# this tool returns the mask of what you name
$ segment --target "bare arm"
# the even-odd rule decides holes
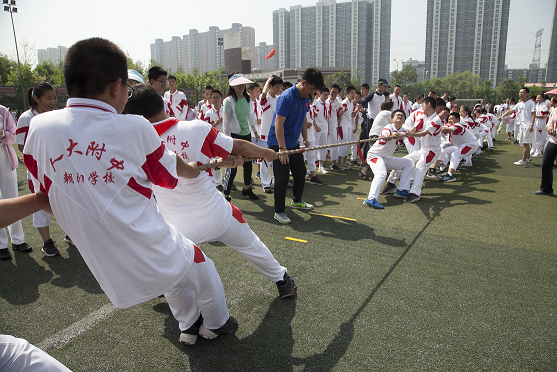
[[[200,173],[200,171],[197,166],[195,162],[186,163],[180,157],[176,156],[176,162],[177,160],[176,167],[177,175],[180,177],[188,179],[192,179],[197,177]]]
[[[238,155],[246,157],[251,157],[264,158],[268,161],[276,160],[278,156],[276,152],[270,149],[266,149],[248,141],[243,140],[239,139],[234,139],[232,153]]]
[[[36,193],[30,194],[24,196],[13,198],[0,200],[0,228],[3,228],[21,219],[38,211],[43,210],[49,213],[52,213],[47,195],[41,191]]]

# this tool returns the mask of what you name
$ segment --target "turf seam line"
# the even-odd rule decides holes
[[[97,324],[111,316],[118,309],[112,304],[110,303],[93,312],[59,332],[47,338],[35,346],[47,353],[52,350],[63,346],[75,338],[93,327]]]

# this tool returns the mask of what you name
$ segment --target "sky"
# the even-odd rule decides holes
[[[18,46],[25,42],[37,49],[44,49],[61,45],[69,47],[78,40],[96,36],[106,38],[116,43],[135,60],[140,59],[147,63],[150,59],[150,45],[157,37],[167,41],[173,36],[188,34],[191,28],[205,33],[211,25],[223,29],[230,29],[232,22],[255,28],[256,44],[262,41],[272,44],[272,11],[281,8],[289,9],[292,5],[312,6],[316,4],[316,0],[235,1],[214,0],[210,1],[170,0],[147,1],[143,0],[114,0],[110,2],[71,0],[17,0],[18,13],[14,17]],[[547,62],[555,0],[511,0],[506,58],[507,68],[526,68],[532,62],[536,31],[543,28],[541,59],[543,67]],[[410,59],[425,60],[426,0],[392,0],[391,41],[391,70],[397,70],[397,61]],[[1,12],[0,19],[0,53],[15,57],[15,45],[9,12]]]

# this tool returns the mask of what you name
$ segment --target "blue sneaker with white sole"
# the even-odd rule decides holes
[[[393,195],[394,197],[398,198],[402,198],[402,199],[406,198],[409,194],[410,193],[406,190],[403,190],[397,189]]]
[[[363,203],[363,205],[374,208],[375,209],[384,209],[384,207],[380,204],[379,204],[375,198],[371,199],[366,199]]]

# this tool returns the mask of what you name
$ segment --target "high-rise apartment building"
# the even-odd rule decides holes
[[[191,29],[184,37],[173,36],[171,40],[166,42],[161,39],[156,39],[154,43],[150,45],[151,49],[151,58],[164,68],[171,72],[176,72],[180,66],[186,74],[196,67],[200,73],[207,71],[212,71],[224,66],[224,52],[223,45],[219,45],[219,40],[223,40],[225,34],[236,32],[240,32],[242,47],[249,47],[252,55],[252,61],[256,59],[255,36],[255,29],[251,27],[245,27],[238,23],[233,23],[231,28],[222,30],[214,26],[209,27],[209,31],[200,33],[195,29]]]
[[[355,0],[337,4],[335,0],[324,0],[311,7],[293,6],[288,10],[282,8],[273,12],[273,43],[277,47],[276,68],[339,67],[349,67],[353,76],[359,73],[364,81],[374,85],[380,78],[389,78],[391,13],[391,0]]]
[[[46,61],[50,61],[55,65],[64,60],[68,48],[64,46],[59,46],[55,48],[39,49],[37,51],[37,59],[39,64]]]
[[[261,42],[255,47],[256,55],[255,60],[252,60],[252,68],[259,70],[268,70],[276,68],[274,62],[277,60],[275,56],[269,59],[264,59],[273,49],[275,45],[269,45],[265,42]]]
[[[443,77],[451,73],[469,71],[495,83],[502,81],[506,77],[504,73],[510,0],[427,0],[426,50],[425,59],[427,72],[427,78]]]
[[[553,15],[553,19],[550,45],[549,52],[549,56],[547,66],[546,79],[545,77],[546,82],[551,83],[557,83],[557,1],[554,6]]]

